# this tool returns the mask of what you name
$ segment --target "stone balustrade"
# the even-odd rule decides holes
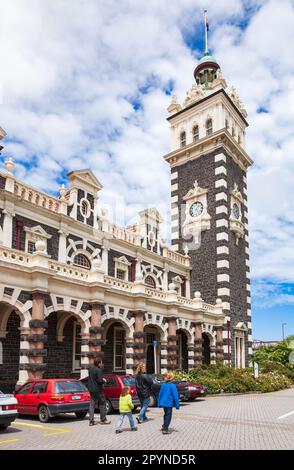
[[[14,194],[18,196],[21,200],[29,202],[35,205],[52,211],[57,213],[60,212],[61,201],[56,197],[48,195],[42,192],[32,188],[29,186],[19,182],[20,181],[15,181],[14,188]]]

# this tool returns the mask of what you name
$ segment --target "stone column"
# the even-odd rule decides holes
[[[12,226],[13,218],[15,215],[14,210],[9,208],[5,208],[3,211],[4,216],[3,227],[3,234],[2,236],[3,240],[3,244],[6,248],[7,247],[11,248],[12,244]]]
[[[88,341],[89,349],[88,355],[89,359],[89,364],[93,363],[95,357],[103,359],[104,353],[102,350],[102,346],[105,342],[102,337],[104,329],[101,325],[101,321],[102,313],[104,305],[100,303],[93,303],[91,306],[92,315],[91,313],[91,326],[89,330],[90,336]]]
[[[222,325],[217,325],[219,326],[215,326],[216,336],[216,362],[222,362],[224,358],[223,351],[223,329]]]
[[[168,345],[167,341],[161,341],[160,348],[160,369],[159,373],[164,374],[165,374],[168,372],[167,365],[167,345]]]
[[[194,350],[195,349],[194,342],[188,344],[188,370],[192,370],[193,369],[195,365]]]
[[[167,347],[168,355],[167,366],[168,370],[174,370],[179,368],[178,359],[179,359],[178,350],[177,340],[176,329],[177,331],[176,317],[168,317],[168,343]]]
[[[196,366],[202,364],[202,342],[203,344],[202,337],[202,323],[200,322],[196,322],[195,325],[195,338],[194,343],[195,345],[194,350],[195,354],[194,358],[195,364]]]
[[[134,373],[134,347],[133,349],[134,344],[134,340],[132,337],[128,337],[127,339],[126,337],[126,374],[131,375]]]
[[[134,368],[140,363],[138,362],[144,361],[145,363],[146,357],[146,347],[144,327],[144,323],[145,311],[141,310],[132,311],[135,318],[134,344],[133,345],[134,352],[133,357],[134,361]]]
[[[59,237],[58,256],[58,261],[63,262],[61,263],[66,263],[67,259],[67,255],[66,251],[67,248],[66,243],[68,234],[65,230],[61,229],[57,232],[59,233]]]
[[[108,275],[108,252],[110,248],[109,246],[109,242],[106,240],[103,241],[101,257],[102,262],[101,264],[101,268],[106,275]]]
[[[38,292],[34,292],[32,295],[32,319],[29,323],[30,329],[30,333],[27,338],[29,343],[30,348],[27,353],[29,357],[29,364],[25,365],[28,371],[28,379],[42,379],[46,366],[43,361],[43,358],[47,356],[47,351],[44,347],[44,344],[47,340],[47,336],[43,334],[49,323],[45,320],[45,298],[44,293]]]

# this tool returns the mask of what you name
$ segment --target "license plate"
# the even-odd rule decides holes
[[[72,400],[77,400],[81,399],[81,396],[79,395],[74,395],[73,397],[72,395]]]

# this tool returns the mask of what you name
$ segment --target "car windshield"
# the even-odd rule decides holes
[[[87,391],[87,390],[84,384],[78,381],[61,381],[55,383],[55,394],[66,393],[84,392]]]
[[[133,387],[137,385],[136,384],[135,378],[131,377],[121,377],[122,382],[125,386],[129,386]]]

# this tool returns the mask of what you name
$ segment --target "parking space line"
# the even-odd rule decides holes
[[[17,421],[16,421],[13,423],[17,426],[32,427],[30,428],[40,429],[48,431],[56,431],[52,433],[45,433],[44,436],[48,436],[68,433],[73,431],[68,429],[41,425],[32,424],[28,423],[24,423]]]
[[[293,414],[294,414],[294,411],[292,411],[290,412],[285,414],[277,418],[278,419],[282,419],[287,417]]]
[[[10,443],[19,441],[19,439],[8,439],[10,440],[6,440],[0,441],[0,444]]]

